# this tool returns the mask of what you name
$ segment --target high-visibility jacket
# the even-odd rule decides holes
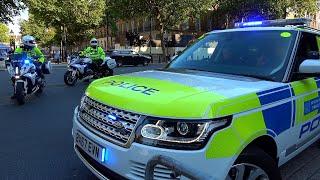
[[[98,60],[100,59],[104,61],[105,59],[105,53],[103,49],[104,48],[102,48],[98,46],[96,48],[88,47],[83,51],[79,54],[84,55],[90,57],[93,61]]]
[[[41,63],[44,63],[45,59],[44,55],[43,54],[39,48],[35,47],[34,47],[30,50],[25,49],[22,47],[20,47],[16,49],[14,53],[18,53],[27,52],[27,54],[31,57],[37,57],[37,61]]]

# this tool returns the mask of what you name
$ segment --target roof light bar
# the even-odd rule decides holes
[[[302,25],[309,26],[311,21],[310,19],[304,18],[299,18],[297,19],[283,19],[271,20],[261,21],[245,22],[235,23],[235,28],[253,27],[282,27],[292,25],[290,26],[295,26]]]

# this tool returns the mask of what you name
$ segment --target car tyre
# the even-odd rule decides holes
[[[280,171],[276,162],[271,156],[258,147],[253,146],[245,149],[239,156],[230,170],[228,174],[228,178],[226,179],[245,179],[243,180],[252,179],[260,179],[281,180],[281,178],[282,180]],[[258,176],[254,178],[252,176]],[[267,178],[263,177],[267,175]]]
[[[149,64],[145,61],[143,61],[142,65],[145,66],[147,66]]]

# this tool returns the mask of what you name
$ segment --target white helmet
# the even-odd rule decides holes
[[[98,44],[98,42],[96,38],[92,38],[90,42],[90,45],[93,46],[97,46]]]
[[[36,42],[34,37],[29,35],[26,35],[22,37],[22,42],[25,46],[34,47],[36,46]]]

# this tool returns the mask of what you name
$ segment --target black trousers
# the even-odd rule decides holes
[[[99,59],[100,60],[96,60],[92,61],[92,62],[89,66],[89,67],[92,71],[97,72],[98,71],[101,64],[102,64],[103,60]]]
[[[44,78],[44,73],[43,75],[42,69],[43,63],[38,62],[34,62],[34,64],[36,67],[36,71],[38,75],[40,78]]]

